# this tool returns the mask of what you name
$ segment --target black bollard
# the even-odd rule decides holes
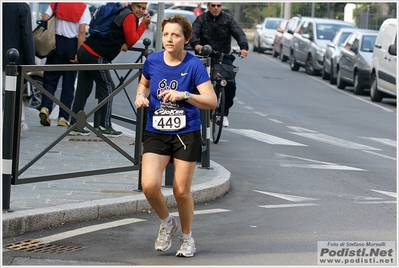
[[[3,210],[10,210],[11,181],[12,176],[13,156],[14,132],[15,114],[15,107],[17,84],[17,65],[14,64],[19,57],[19,52],[15,48],[11,48],[6,52],[6,56],[9,61],[9,65],[6,66],[5,75],[6,73],[5,88],[5,92],[3,130],[3,175]]]

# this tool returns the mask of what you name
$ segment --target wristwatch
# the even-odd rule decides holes
[[[184,94],[184,100],[188,100],[191,96],[191,94],[187,91],[185,91]]]

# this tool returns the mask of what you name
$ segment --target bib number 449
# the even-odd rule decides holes
[[[176,131],[182,129],[186,127],[186,118],[185,111],[186,110],[177,108],[175,109],[159,109],[154,112],[153,119],[153,127],[158,130],[163,131]]]

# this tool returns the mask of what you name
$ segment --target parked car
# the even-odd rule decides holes
[[[303,17],[300,15],[296,15],[289,20],[285,32],[284,30],[282,41],[282,46],[280,56],[280,58],[282,62],[286,62],[290,57],[291,50],[292,44],[292,39],[293,35],[298,27]]]
[[[192,24],[196,18],[193,12],[191,11],[182,10],[176,9],[165,9],[164,12],[164,17],[162,18],[168,18],[177,14],[179,14],[185,16],[191,23]],[[151,26],[153,30],[153,41],[152,41],[154,48],[156,45],[157,25],[158,16],[157,15],[159,14],[155,13],[151,18]],[[188,50],[192,49],[191,45],[189,44],[184,48]]]
[[[324,54],[322,74],[322,79],[327,80],[329,79],[331,85],[335,85],[337,78],[337,59],[340,53],[344,43],[348,37],[356,28],[342,28],[338,30],[330,42],[327,43],[327,47]]]
[[[316,75],[322,70],[324,53],[328,43],[340,28],[357,28],[355,24],[339,20],[322,18],[302,18],[301,22],[293,36],[290,57],[291,71],[298,71],[300,67],[305,67],[307,75]]]
[[[158,12],[158,2],[148,2],[147,5],[146,10],[147,8],[147,10],[150,14],[152,16]],[[166,9],[173,5],[172,3],[165,2],[164,5],[164,9]]]
[[[359,29],[350,34],[344,44],[338,57],[337,72],[337,87],[344,90],[346,86],[353,86],[355,95],[364,94],[364,89],[370,88],[370,69],[373,53],[373,49],[378,33],[379,32],[375,30]]]
[[[177,9],[190,11],[194,11],[194,10],[197,6],[197,4],[193,4],[187,3],[189,4],[178,4],[170,6],[168,9]],[[234,15],[233,14],[229,8],[222,6],[222,11],[229,13],[230,15]],[[201,5],[201,8],[203,12],[207,11],[207,5]]]
[[[253,47],[253,51],[257,51],[258,53],[262,53],[265,51],[269,51],[273,50],[273,44],[276,31],[280,24],[283,19],[279,18],[278,18],[269,17],[265,18],[262,24],[260,24],[256,25],[256,30],[254,36]]]
[[[396,98],[397,94],[397,22],[397,18],[392,18],[384,21],[380,28],[374,47],[372,59],[370,76],[371,84],[370,97],[372,101],[379,102],[385,97],[392,97]]]
[[[283,37],[284,31],[285,31],[287,27],[288,21],[287,19],[283,19],[280,24],[278,28],[277,27],[276,32],[273,43],[273,47],[272,56],[275,57],[279,56],[281,54]]]

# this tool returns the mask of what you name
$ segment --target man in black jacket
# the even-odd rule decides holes
[[[35,54],[32,30],[32,23],[30,6],[26,3],[2,3],[3,12],[2,16],[3,22],[3,32],[2,30],[3,37],[3,79],[3,99],[4,97],[5,68],[9,62],[6,56],[6,52],[11,48],[16,48],[19,52],[19,57],[16,62],[17,65],[35,65]],[[24,106],[22,103],[21,124],[21,135],[28,130],[28,126],[25,122]],[[4,105],[4,98],[3,103]]]
[[[242,57],[248,57],[248,41],[245,33],[239,25],[231,15],[223,11],[221,2],[209,2],[207,5],[208,11],[198,16],[193,23],[192,37],[190,42],[191,46],[195,49],[196,53],[200,53],[203,46],[209,44],[214,51],[222,52],[228,54],[231,50],[231,35],[236,41],[240,48]],[[223,119],[223,126],[227,127],[229,124],[227,117],[229,113],[229,109],[233,106],[233,101],[236,91],[236,82],[228,82],[226,89],[226,99],[225,116]],[[232,65],[235,58],[234,56],[227,56],[223,58],[223,63]],[[212,57],[212,63],[216,62],[218,58]]]

